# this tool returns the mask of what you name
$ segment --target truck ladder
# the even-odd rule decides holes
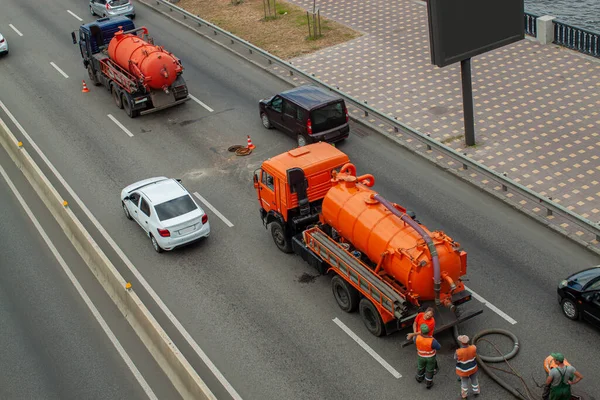
[[[362,292],[396,318],[400,319],[403,317],[407,307],[406,299],[391,286],[376,275],[372,270],[359,260],[350,254],[316,226],[304,231],[304,241],[308,248],[318,255],[334,269],[337,273],[358,286]]]

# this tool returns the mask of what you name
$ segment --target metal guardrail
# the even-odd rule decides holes
[[[333,87],[314,76],[295,67],[290,63],[285,61],[215,25],[165,0],[147,0],[167,7],[171,12],[175,11],[181,14],[184,19],[191,19],[200,27],[204,26],[210,29],[213,36],[223,35],[231,45],[239,44],[243,46],[249,54],[255,54],[265,59],[269,66],[274,64],[286,70],[289,76],[299,76],[312,83],[327,89],[339,95],[348,103],[361,110],[365,117],[371,115],[379,119],[393,129],[396,133],[401,131],[420,142],[428,150],[434,150],[452,159],[461,164],[463,170],[469,169],[501,185],[501,190],[506,193],[510,192],[521,196],[546,209],[546,216],[559,216],[592,234],[596,241],[600,241],[600,224],[591,221],[577,214],[546,197],[539,194],[503,175],[470,158],[414,129],[402,123],[392,116],[386,114],[370,106],[366,102],[353,97],[341,91],[337,87]],[[591,241],[585,241],[590,248],[595,248]]]
[[[600,34],[580,28],[555,20],[554,23],[554,43],[594,57],[600,57]]]
[[[524,15],[525,34],[536,37],[537,35],[537,18],[540,16],[525,12]]]

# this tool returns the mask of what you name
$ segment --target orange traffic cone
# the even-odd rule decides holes
[[[251,139],[249,135],[247,135],[247,148],[251,150],[255,148],[255,147],[252,143]]]
[[[82,92],[85,93],[89,92],[89,88],[88,90],[86,83],[85,82],[85,80],[82,80],[83,85]]]

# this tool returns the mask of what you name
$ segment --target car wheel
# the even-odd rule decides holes
[[[122,109],[123,107],[123,102],[122,102],[120,94],[117,88],[113,85],[111,87],[111,93],[116,105],[119,109]]]
[[[163,251],[163,250],[159,245],[157,241],[153,235],[150,235],[151,240],[152,244],[152,245],[154,249],[157,253],[162,253]]]
[[[93,12],[93,7],[90,5],[89,7],[91,15],[94,16],[96,15],[94,11]]]
[[[355,311],[358,306],[360,298],[358,290],[346,282],[343,278],[336,274],[332,279],[331,283],[332,285],[332,290],[337,303],[342,310],[348,313]]]
[[[287,235],[283,226],[279,221],[275,221],[271,223],[271,233],[274,241],[278,248],[282,251],[286,253],[291,253],[292,249],[290,239],[288,235]]]
[[[568,299],[563,299],[561,303],[562,310],[565,316],[570,319],[573,320],[577,320],[579,316],[579,312],[578,312],[576,304],[572,300]]]
[[[263,126],[267,129],[271,129],[272,127],[272,126],[268,117],[265,112],[261,113],[261,119]]]
[[[125,215],[127,219],[132,220],[132,218],[129,212],[125,203],[123,201],[122,203],[122,207]]]
[[[359,304],[359,312],[362,318],[363,322],[369,331],[371,333],[376,336],[382,336],[385,332],[385,328],[383,322],[379,313],[377,309],[373,304],[368,298],[362,298]]]
[[[303,134],[298,134],[297,139],[297,143],[298,147],[301,147],[305,146],[310,143],[309,139]]]

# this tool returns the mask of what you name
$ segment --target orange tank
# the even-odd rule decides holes
[[[435,299],[434,282],[434,269],[431,255],[425,241],[415,229],[392,213],[373,197],[377,194],[364,184],[372,186],[374,181],[371,175],[356,178],[354,174],[338,174],[333,180],[333,185],[324,198],[322,205],[321,222],[330,225],[347,241],[364,254],[375,264],[379,265],[378,272],[383,278],[387,277],[400,284],[399,288],[414,305],[423,301]],[[460,245],[440,231],[431,232],[421,225],[422,229],[431,237],[438,253],[441,277],[440,300],[447,303],[453,293],[465,289],[460,277],[466,274],[466,253],[458,249]],[[401,206],[395,205],[401,213],[407,212]]]
[[[109,43],[108,50],[108,54],[111,60],[138,78],[143,80],[146,85],[153,89],[165,89],[171,86],[183,69],[181,64],[178,59],[168,52],[164,51],[162,47],[153,45],[145,41],[137,35],[129,33],[124,34],[122,30],[116,33]],[[146,34],[147,30],[142,28]]]

